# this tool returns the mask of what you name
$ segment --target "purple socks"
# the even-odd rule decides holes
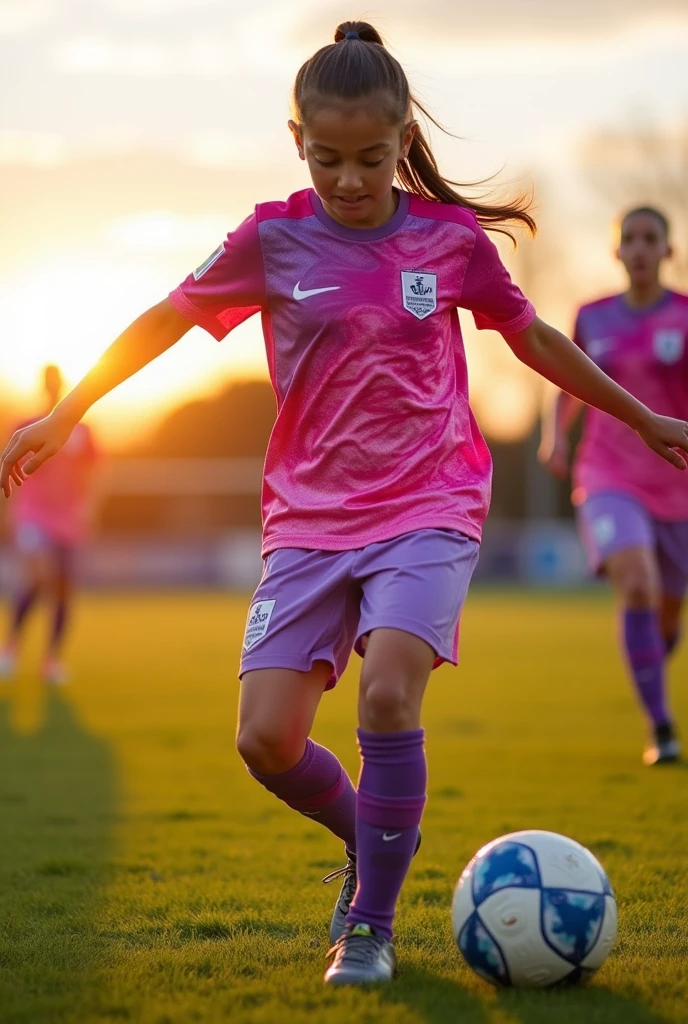
[[[274,775],[259,774],[248,767],[249,773],[268,790],[292,808],[315,821],[319,822],[344,841],[348,855],[355,854],[356,846],[355,829],[356,793],[350,779],[333,753],[308,739],[305,752],[298,764],[286,772]]]
[[[11,628],[11,636],[13,640],[17,638],[25,619],[35,603],[38,596],[38,587],[31,587],[24,590],[18,594],[14,604]]]
[[[665,724],[672,720],[666,704],[664,663],[666,655],[666,644],[661,635],[657,612],[651,609],[634,609],[625,611],[623,615],[623,638],[628,661],[639,697],[654,726]]]
[[[418,830],[426,799],[427,770],[423,742],[425,732],[421,729],[401,733],[381,734],[369,733],[359,729],[358,736],[362,762],[356,809],[356,840],[358,887],[347,918],[347,924],[366,923],[391,941],[393,933],[393,921],[397,899],[414,854],[418,837]]]

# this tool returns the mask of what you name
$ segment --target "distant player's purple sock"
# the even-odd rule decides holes
[[[299,763],[287,772],[274,775],[260,774],[248,768],[251,775],[267,789],[292,808],[311,819],[323,825],[344,841],[348,854],[355,855],[356,847],[355,832],[356,792],[345,770],[332,752],[308,739],[304,756]]]
[[[380,934],[391,940],[396,903],[415,851],[420,823],[426,799],[427,772],[424,748],[424,730],[419,729],[402,733],[380,734],[358,731],[362,765],[358,788],[356,826],[358,887],[347,917],[347,924],[368,923]]]
[[[672,655],[677,647],[681,638],[681,633],[678,631],[669,636],[665,636],[664,639],[665,650],[667,657]]]
[[[30,587],[25,589],[18,594],[14,604],[11,626],[11,635],[12,639],[16,639],[27,616],[34,604],[38,596],[38,587]]]
[[[665,643],[661,635],[657,611],[650,609],[633,609],[624,611],[623,620],[623,636],[627,658],[639,697],[644,707],[655,726],[664,724],[670,721],[670,715],[666,703],[664,663],[666,654]]]
[[[59,649],[63,638],[67,623],[68,609],[68,605],[66,600],[60,598],[57,602],[55,607],[50,642],[50,649],[51,653],[56,653]]]

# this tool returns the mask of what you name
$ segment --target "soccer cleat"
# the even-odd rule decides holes
[[[69,672],[67,668],[55,658],[50,657],[43,663],[42,674],[43,681],[50,685],[56,687],[65,686],[69,681]]]
[[[643,754],[643,763],[647,766],[653,766],[661,764],[674,763],[680,759],[681,753],[680,743],[675,733],[673,725],[669,722],[656,727],[655,731],[654,742],[650,744]]]
[[[347,856],[347,864],[343,867],[332,872],[323,878],[323,883],[327,884],[342,877],[343,883],[333,913],[330,928],[330,942],[333,947],[346,930],[346,918],[357,887],[357,876],[355,859]],[[414,856],[416,855],[421,844],[421,834],[419,829]]]
[[[0,652],[0,680],[9,679],[15,674],[17,658],[15,650],[9,646],[5,646]]]
[[[370,925],[361,923],[353,925],[346,930],[328,952],[328,956],[334,956],[333,962],[326,972],[324,978],[325,984],[336,985],[357,985],[391,981],[396,973],[396,957],[392,943],[383,937],[376,934]]]

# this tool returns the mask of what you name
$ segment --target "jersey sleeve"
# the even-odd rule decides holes
[[[494,330],[504,334],[515,334],[527,328],[536,317],[535,309],[512,280],[501,260],[497,248],[480,226],[476,224],[476,237],[463,284],[459,305],[471,311],[478,329]]]
[[[257,221],[254,213],[228,235],[223,243],[169,295],[170,301],[181,314],[193,323],[205,329],[218,341],[222,341],[232,329],[266,306],[266,294],[265,277]]]

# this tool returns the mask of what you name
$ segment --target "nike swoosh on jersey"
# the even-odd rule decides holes
[[[319,294],[336,290],[340,290],[341,286],[332,286],[321,288],[302,290],[300,288],[300,282],[297,282],[293,291],[293,296],[295,300],[299,301]]]

